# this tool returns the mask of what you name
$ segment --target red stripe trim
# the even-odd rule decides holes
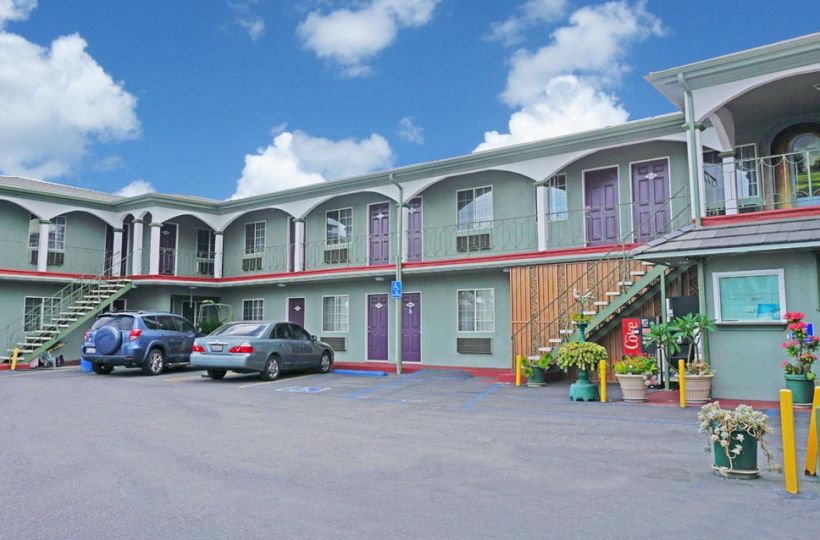
[[[812,216],[816,216],[820,215],[820,206],[813,206],[809,207],[804,207],[763,211],[731,215],[705,217],[701,220],[703,226],[718,226],[739,223],[753,222]]]
[[[402,362],[402,369],[403,373],[407,373],[416,372],[422,370],[437,370],[460,371],[466,372],[474,376],[495,378],[501,376],[507,375],[511,372],[509,368],[475,368],[459,366],[435,366],[418,363]],[[367,371],[383,371],[394,374],[396,369],[395,364],[391,363],[378,361],[356,362],[338,362],[334,362],[334,367],[340,369],[349,369]]]

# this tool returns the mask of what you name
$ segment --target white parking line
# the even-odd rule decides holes
[[[0,375],[0,380],[4,379],[8,379],[28,376],[32,376],[59,373],[79,373],[79,367],[70,366],[72,367],[54,368],[30,370],[29,369],[17,371],[8,370],[8,375]]]
[[[167,378],[163,379],[164,382],[169,383],[174,383],[184,381],[196,380],[200,379],[209,378],[203,374],[198,374],[196,375],[192,375],[181,377],[171,378]]]
[[[251,383],[249,384],[239,385],[238,388],[246,388],[258,386],[263,385],[267,385],[280,383],[285,382],[291,382],[311,375],[307,374],[304,375],[296,376],[292,376],[285,378],[279,379],[272,381],[266,381]]]

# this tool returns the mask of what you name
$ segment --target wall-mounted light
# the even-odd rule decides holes
[[[382,282],[384,281],[384,277],[379,276],[374,278],[376,282]]]
[[[277,287],[283,288],[287,286],[285,283],[279,283],[278,282]]]

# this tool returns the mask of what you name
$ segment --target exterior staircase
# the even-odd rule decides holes
[[[102,275],[89,278],[78,278],[52,296],[44,299],[41,305],[26,312],[21,318],[14,321],[0,331],[0,363],[10,362],[17,349],[17,363],[27,363],[53,348],[60,342],[77,330],[88,325],[93,318],[134,287],[131,280],[124,278],[108,277]]]

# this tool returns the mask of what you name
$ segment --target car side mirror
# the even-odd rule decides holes
[[[312,341],[318,341],[318,339],[316,335],[312,335],[310,336],[311,340]]]

